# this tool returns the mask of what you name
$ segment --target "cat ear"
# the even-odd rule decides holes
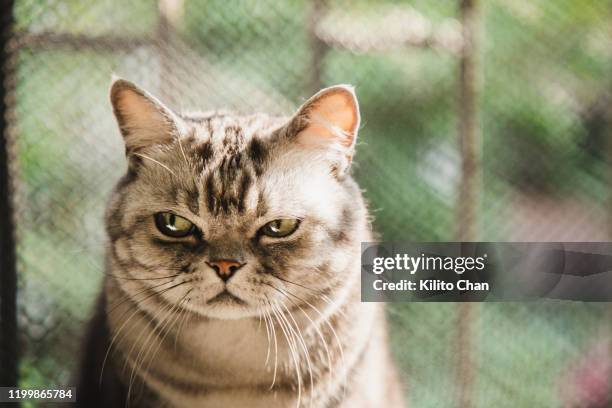
[[[353,87],[348,85],[336,85],[322,90],[309,99],[300,107],[291,124],[296,134],[296,139],[298,143],[306,147],[317,147],[328,148],[341,153],[350,163],[353,154],[360,122],[360,116],[357,98]]]
[[[181,128],[184,126],[181,119],[156,98],[132,83],[123,79],[113,79],[110,90],[110,98],[114,113],[126,146],[126,151],[128,155],[133,152],[138,151],[151,146],[169,143],[179,136]]]

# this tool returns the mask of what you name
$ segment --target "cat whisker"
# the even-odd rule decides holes
[[[334,337],[336,343],[337,343],[340,355],[341,362],[344,380],[343,378],[344,384],[346,384],[347,380],[346,366],[345,361],[343,347],[341,342],[337,333],[331,324],[328,319],[326,319],[322,312],[308,301],[301,298],[294,294],[289,291],[287,293],[294,297],[303,302],[316,312],[321,318],[328,327]],[[347,387],[343,387],[344,389]]]
[[[194,290],[191,287],[186,293],[176,304],[175,308],[171,309],[169,316],[174,315],[174,320],[172,320],[172,324],[167,324],[170,323],[170,316],[164,325],[161,330],[162,336],[154,350],[151,352],[150,348],[145,354],[145,357],[143,357],[143,365],[150,353],[154,357],[158,351],[172,328],[176,323],[180,315],[181,307],[182,304],[190,293]],[[148,360],[147,368],[145,368],[144,373],[146,375],[150,369],[152,358]],[[143,387],[144,385],[144,374],[143,377]],[[153,343],[149,346],[152,347]]]
[[[174,283],[174,278],[172,278],[168,281],[142,289],[135,293],[125,297],[121,299],[109,306],[109,308],[106,313],[110,315],[113,312],[120,306],[124,303],[130,301],[135,301],[135,297],[139,295],[148,291],[153,290],[154,292],[142,299],[140,299],[134,303],[138,304],[139,301],[143,301],[147,299],[152,296],[162,293],[166,288],[162,288],[160,292],[155,292],[154,290],[170,283]]]
[[[107,273],[104,275],[111,277],[123,280],[128,280],[139,281],[143,280],[145,281],[154,280],[167,279],[175,277],[182,275],[180,274],[171,275],[159,277],[143,278],[141,278],[125,277],[113,274],[109,274]]]
[[[300,287],[304,289],[320,295],[325,293],[324,291],[308,287],[302,284],[297,283],[281,277],[276,275],[272,275],[277,279],[283,281],[283,282],[292,284]]]
[[[178,302],[170,304],[170,308],[166,308],[168,314],[162,318],[151,332],[155,337],[151,337],[151,343],[141,360],[141,367],[145,360],[145,358],[153,344],[156,336],[159,339],[164,332],[169,322],[175,311],[179,309],[181,304],[184,300],[191,292],[193,288],[187,291],[179,300]],[[164,336],[163,336],[159,344],[160,345],[163,340]],[[192,281],[185,281],[184,284],[191,282]]]
[[[153,320],[157,322],[154,328],[149,331],[143,343],[141,343],[141,337],[147,333],[147,325],[145,324],[130,348],[129,352],[126,354],[123,369],[124,374],[127,369],[128,362],[131,362],[131,370],[129,378],[127,397],[126,401],[129,405],[131,398],[133,385],[137,367],[139,364],[139,359],[142,351],[146,346],[152,335],[156,331],[159,324],[159,318],[174,305],[170,304],[162,307],[153,315]],[[131,359],[135,349],[137,344],[141,346],[135,359]]]
[[[267,283],[266,284],[276,290],[285,295],[286,299],[290,302],[301,311],[310,323],[313,328],[322,342],[323,344],[327,359],[327,363],[330,377],[330,380],[333,376],[333,368],[331,360],[331,355],[328,344],[323,334],[320,329],[318,324],[314,322],[310,316],[298,303],[291,299],[288,295],[295,296],[290,291],[275,287],[274,285]]]
[[[125,360],[123,370],[124,374],[125,372],[129,361],[131,364],[131,368],[128,385],[127,400],[130,402],[137,369],[140,364],[140,357],[143,350],[149,342],[153,333],[155,333],[160,323],[159,318],[170,309],[174,305],[167,305],[167,306],[160,308],[155,315],[154,318],[158,322],[154,328],[148,332],[143,342],[141,342],[141,337],[146,334],[146,325],[141,330],[136,340],[130,349]],[[138,353],[133,360],[131,357],[135,351],[136,344],[140,345]],[[166,320],[163,317],[161,321]]]
[[[274,386],[276,379],[277,375],[278,355],[278,342],[274,325],[270,312],[268,311],[267,313],[271,326],[273,336],[275,352],[275,360],[274,365],[273,380],[270,388],[271,390]]]
[[[107,314],[111,314],[117,307],[128,301],[135,301],[135,297],[145,292],[153,290],[170,283],[173,283],[174,279],[170,279],[169,281],[165,282],[149,287],[144,288],[136,293],[122,299],[113,304],[108,306]],[[153,292],[150,296],[154,296],[158,292]],[[149,296],[148,296],[140,300],[146,300]]]
[[[294,364],[297,379],[298,387],[298,391],[296,407],[300,408],[299,407],[301,403],[302,389],[302,380],[300,367],[299,360],[299,355],[295,346],[295,343],[291,337],[285,325],[285,322],[275,303],[271,303],[271,309],[275,316],[276,320],[277,320],[287,342]]]
[[[177,177],[177,176],[169,167],[162,163],[152,158],[141,153],[131,153],[134,155],[148,160],[152,162],[157,164],[169,172],[175,177]]]
[[[170,329],[175,326],[184,312],[186,308],[181,308],[183,302],[187,303],[188,297],[193,290],[191,287],[185,294],[176,304],[176,312],[173,308],[170,313],[172,314],[176,313],[173,323],[169,325],[165,324],[162,328],[162,332],[163,334],[164,327],[167,326],[166,332],[161,339],[157,347],[153,353],[154,356],[157,352],[157,351],[169,333]],[[148,371],[148,369],[144,372]],[[149,364],[150,367],[150,361]]]
[[[107,360],[113,346],[118,337],[121,333],[123,329],[127,324],[135,315],[139,313],[139,309],[135,309],[132,313],[122,324],[118,329],[114,335],[109,345],[105,354],[101,368],[99,382],[100,387],[102,384],[103,375]]]
[[[161,318],[159,331],[155,329],[151,332],[155,336],[150,336],[150,340],[145,342],[145,344],[141,348],[137,357],[135,367],[137,367],[136,371],[140,374],[141,382],[141,390],[146,386],[145,378],[150,367],[151,360],[149,360],[149,364],[143,371],[143,367],[146,363],[150,352],[156,341],[158,341],[159,346],[161,343],[160,337],[164,332],[165,328],[171,320],[172,317],[177,304],[173,304],[169,309],[166,309],[167,315]],[[134,381],[136,380],[136,375],[133,375]],[[144,351],[141,358],[139,358],[140,354]],[[132,380],[132,376],[130,377],[130,384]],[[135,369],[133,367],[133,374]]]
[[[264,309],[260,309],[259,312],[259,320],[260,326],[259,326],[261,329],[261,321],[263,316],[263,320],[264,318],[266,328],[267,344],[267,351],[265,361],[263,365],[267,367],[269,360],[269,359],[271,352],[271,343],[270,330],[268,322],[264,315],[265,311]]]
[[[331,306],[333,306],[335,310],[343,316],[346,316],[342,310],[338,308],[336,302],[332,300],[326,295],[324,291],[320,290],[317,290],[289,280],[278,276],[274,275],[275,278],[283,282],[295,285],[304,289],[312,292],[318,295],[320,299],[324,301]],[[302,300],[292,293],[291,294],[295,297]]]
[[[155,326],[149,333],[141,347],[136,358],[133,362],[129,382],[127,397],[127,402],[129,403],[136,369],[139,364],[139,359],[144,348],[151,338],[152,334],[156,333],[160,325],[165,319],[158,321],[158,317],[162,315],[162,312],[168,311],[176,305],[171,304],[168,306],[161,307],[153,317],[153,320],[157,322]],[[140,344],[140,339],[146,331],[147,327],[145,324],[126,356],[123,368],[125,372],[129,360],[130,360],[135,348],[136,344]],[[189,281],[184,281],[162,290],[159,294],[164,293],[174,288],[180,287],[182,285],[191,282]]]
[[[185,306],[183,309],[183,316],[181,317],[181,321],[178,328],[175,337],[174,346],[175,352],[177,349],[177,345],[178,339],[186,323],[193,315]],[[186,305],[190,302],[191,298],[190,297],[186,299],[185,305]]]
[[[265,317],[269,321],[274,343],[275,356],[273,376],[272,382],[269,389],[272,390],[275,384],[276,380],[277,373],[278,353],[278,346],[275,327],[272,317],[269,311],[265,311]],[[270,300],[266,297],[267,304],[271,307]]]
[[[135,297],[149,290],[153,290],[156,288],[172,282],[173,281],[169,281],[151,288],[147,288],[128,298],[124,299],[116,304],[106,313],[109,314],[126,301],[130,300],[135,302],[137,306],[142,304],[148,299],[156,295],[163,293],[167,290],[174,288],[175,286],[163,289],[159,291],[155,291],[149,294],[141,299],[135,299]],[[99,384],[101,384],[106,363],[113,346],[121,333],[123,329],[130,320],[140,311],[137,307],[136,310],[124,321],[115,334],[112,339],[109,345],[105,354],[101,368],[100,376],[99,380]],[[122,319],[129,311],[129,310],[122,315]]]
[[[305,303],[310,307],[317,313],[320,315],[330,330],[338,346],[343,374],[343,392],[346,393],[347,376],[345,359],[344,354],[343,346],[337,333],[329,321],[329,320],[324,318],[322,313],[314,306],[308,302]],[[344,394],[343,398],[346,396]]]
[[[181,138],[182,137],[177,137],[178,144],[182,155],[186,165],[189,167],[190,167],[190,165],[189,160],[188,160],[182,145]]]
[[[304,338],[301,330],[298,324],[290,310],[282,303],[279,304],[285,309],[286,313],[291,319],[293,323],[293,327],[289,321],[290,320],[286,320],[290,328],[293,332],[295,336],[300,342],[306,358],[307,365],[309,372],[310,383],[311,389],[309,405],[312,406],[312,402],[314,393],[314,381],[313,376],[312,365],[309,351]]]

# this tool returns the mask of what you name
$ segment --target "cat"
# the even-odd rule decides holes
[[[402,390],[388,347],[383,304],[360,302],[360,242],[373,240],[370,220],[361,192],[349,173],[361,117],[353,87],[340,85],[324,89],[306,101],[290,119],[260,114],[245,116],[223,113],[178,114],[128,80],[114,79],[109,96],[125,145],[128,167],[111,196],[105,217],[109,244],[102,292],[85,340],[77,393],[78,405],[84,407],[398,407],[403,406]]]

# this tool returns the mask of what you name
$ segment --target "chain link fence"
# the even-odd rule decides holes
[[[460,1],[271,1],[243,2],[179,0],[131,1],[104,0],[95,2],[15,0],[15,29],[10,43],[9,120],[17,227],[19,344],[21,349],[20,382],[22,386],[63,385],[70,381],[83,324],[87,320],[101,281],[104,246],[103,209],[110,189],[125,170],[123,148],[108,101],[108,84],[113,73],[137,82],[178,110],[227,108],[242,112],[288,113],[318,88],[336,83],[354,84],[361,102],[363,120],[354,174],[364,189],[378,230],[386,240],[430,241],[464,239],[515,241],[602,241],[610,239],[612,92],[612,2],[608,0]],[[609,305],[549,301],[540,303],[458,304],[390,304],[391,344],[406,385],[406,397],[414,407],[608,407],[612,382],[612,316]]]

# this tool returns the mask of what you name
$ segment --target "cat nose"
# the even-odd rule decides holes
[[[207,263],[211,268],[215,270],[216,274],[226,283],[235,273],[239,269],[245,264],[241,263],[235,260],[227,259],[221,259],[208,262]]]

